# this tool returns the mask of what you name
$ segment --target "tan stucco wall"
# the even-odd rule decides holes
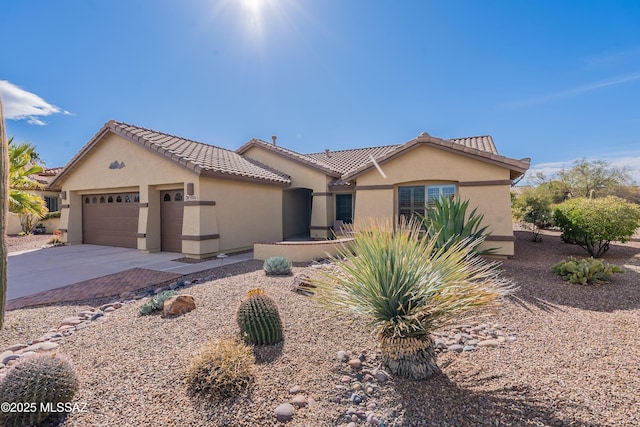
[[[233,181],[202,177],[200,181],[198,197],[200,201],[215,201],[215,206],[204,206],[199,221],[203,230],[202,234],[219,233],[219,251],[228,252],[236,250],[251,249],[255,241],[278,241],[282,239],[282,188],[278,186],[268,185],[252,182]],[[196,231],[187,230],[189,234]],[[186,228],[189,222],[185,221]]]
[[[478,212],[484,214],[484,224],[489,226],[489,231],[495,236],[504,236],[508,238],[513,236],[509,192],[510,188],[509,184],[472,186],[458,185],[460,183],[476,183],[484,181],[509,181],[510,173],[509,169],[468,157],[432,147],[420,146],[382,164],[381,167],[387,177],[383,177],[377,170],[373,169],[358,177],[356,188],[364,186],[393,186],[393,188],[373,189],[358,189],[355,215],[357,223],[371,217],[384,218],[398,216],[397,186],[414,185],[423,185],[449,183],[456,184],[458,193],[461,198],[470,200],[470,208],[478,207]],[[492,241],[484,243],[482,247],[498,247],[500,255],[513,255],[513,242]]]
[[[288,242],[266,243],[256,243],[254,246],[254,259],[259,260],[265,260],[271,257],[280,256],[287,258],[293,262],[305,262],[317,259],[324,259],[330,256],[335,256],[339,254],[340,250],[344,248],[349,249],[353,240],[352,238],[342,238],[344,239],[318,242]]]
[[[291,185],[288,189],[301,188],[311,189],[315,194],[313,198],[311,217],[311,237],[317,239],[325,239],[330,237],[330,232],[329,228],[333,223],[333,200],[331,195],[325,195],[328,191],[328,185],[334,178],[322,172],[300,163],[284,157],[260,147],[255,146],[248,149],[243,155],[268,165],[290,176],[291,178]]]

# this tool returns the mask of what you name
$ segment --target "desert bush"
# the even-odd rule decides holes
[[[267,275],[290,275],[291,273],[292,264],[290,260],[284,257],[276,256],[278,257],[271,257],[266,260],[263,265],[263,269]]]
[[[355,314],[372,326],[380,344],[384,361],[391,373],[415,379],[425,379],[439,371],[431,335],[432,331],[460,320],[460,316],[475,308],[491,305],[512,290],[509,282],[501,277],[497,264],[488,262],[472,254],[474,246],[465,240],[436,249],[439,242],[436,237],[421,238],[421,223],[411,220],[400,224],[373,222],[355,232],[355,238],[351,249],[344,248],[337,257],[332,258],[334,268],[323,270],[311,281],[317,288],[314,298],[321,304],[333,310]]]
[[[0,382],[0,402],[24,404],[35,404],[34,411],[0,412],[0,426],[25,426],[40,425],[51,420],[54,416],[60,415],[58,405],[70,403],[78,389],[79,384],[77,374],[69,359],[58,352],[57,354],[37,354],[19,359],[18,363],[9,369],[6,375]],[[52,412],[43,411],[42,405],[52,405]]]
[[[243,343],[235,340],[225,339],[210,342],[200,348],[192,360],[187,373],[186,381],[191,391],[205,394],[217,398],[222,398],[234,396],[247,389],[254,381],[255,359],[251,348]]]
[[[562,239],[566,242],[576,244],[584,249],[594,258],[598,258],[608,251],[611,241],[626,242],[631,238],[640,225],[640,207],[614,196],[610,196],[600,199],[575,198],[568,200],[557,206],[554,215],[555,224],[562,229]]]
[[[585,259],[577,260],[571,256],[568,259],[560,262],[552,267],[552,272],[561,276],[563,280],[576,284],[596,284],[607,283],[612,273],[625,273],[621,267],[603,262],[592,257]]]
[[[453,246],[458,245],[462,242],[466,245],[470,246],[473,252],[482,255],[487,255],[495,252],[494,248],[486,249],[479,252],[478,247],[490,233],[486,233],[488,226],[480,227],[484,215],[477,213],[477,208],[473,209],[467,217],[467,211],[469,204],[468,200],[462,201],[458,198],[452,199],[448,197],[443,197],[434,201],[434,205],[428,208],[425,216],[421,218],[423,224],[427,231],[427,237],[435,243],[434,248],[437,252],[441,247],[447,249]]]
[[[236,319],[241,331],[242,338],[249,344],[256,345],[268,345],[275,344],[283,340],[283,331],[282,324],[278,308],[274,300],[267,295],[262,289],[254,289],[249,291],[241,303],[237,310]]]
[[[540,241],[540,231],[553,225],[552,196],[549,192],[542,188],[530,188],[525,190],[513,201],[512,210],[512,214],[515,219],[521,223],[524,228],[531,232],[532,240],[535,242]]]
[[[178,294],[178,292],[174,290],[167,290],[160,293],[149,298],[139,309],[140,315],[148,315],[155,311],[162,310],[165,301],[169,298]]]

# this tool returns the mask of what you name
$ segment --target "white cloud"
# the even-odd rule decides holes
[[[636,184],[640,184],[640,152],[636,151],[628,151],[630,152],[611,153],[600,156],[588,158],[585,160],[603,160],[609,162],[610,165],[617,167],[625,167]],[[545,178],[550,178],[564,168],[571,168],[574,162],[582,159],[573,159],[564,161],[540,163],[532,165],[528,172],[518,185],[528,185],[537,183],[531,178],[540,172],[544,174]]]
[[[42,126],[47,124],[39,118],[54,114],[59,114],[72,115],[69,112],[47,102],[39,96],[33,93],[27,91],[13,84],[6,80],[0,80],[0,96],[2,99],[4,115],[6,119],[17,120],[26,120],[30,124]]]
[[[517,108],[546,103],[552,101],[595,90],[611,86],[614,86],[638,80],[640,80],[640,74],[633,74],[635,75],[622,76],[607,80],[593,83],[549,94],[510,103],[509,106]]]

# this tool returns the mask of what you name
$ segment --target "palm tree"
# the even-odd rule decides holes
[[[2,100],[0,97],[0,215],[0,237],[1,241],[0,246],[0,328],[1,330],[4,322],[4,314],[6,302],[7,290],[7,248],[5,239],[7,228],[8,198],[9,182],[8,184],[9,168],[8,141],[7,143],[2,104]]]
[[[355,240],[350,248],[344,248],[337,257],[333,258],[331,267],[320,272],[320,276],[312,280],[317,289],[315,298],[322,304],[334,310],[352,313],[368,321],[373,327],[381,349],[384,362],[393,374],[414,379],[426,379],[439,371],[431,332],[461,319],[461,315],[474,308],[493,304],[513,289],[510,283],[501,277],[496,264],[487,262],[472,253],[474,247],[465,240],[436,250],[437,238],[421,237],[421,222],[414,220],[398,223],[373,221],[365,228],[355,231]]]
[[[33,217],[42,217],[47,211],[44,200],[39,196],[29,192],[28,190],[39,189],[44,188],[41,184],[31,178],[31,176],[43,172],[43,167],[37,163],[39,158],[33,146],[26,143],[14,144],[12,138],[8,141],[9,161],[10,165],[9,172],[9,211],[20,215],[22,224],[26,223],[33,224]],[[28,233],[32,230],[32,226],[26,228],[22,230]]]

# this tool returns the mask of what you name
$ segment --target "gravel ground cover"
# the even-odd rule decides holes
[[[378,367],[375,343],[362,320],[331,317],[308,298],[288,290],[293,277],[266,277],[257,261],[229,266],[216,272],[217,279],[182,291],[194,295],[198,308],[183,316],[166,320],[157,315],[138,317],[137,310],[141,302],[129,304],[59,342],[59,350],[69,354],[79,372],[81,387],[76,400],[86,405],[85,411],[67,416],[64,426],[239,426],[276,425],[274,408],[293,399],[289,389],[298,385],[305,397],[314,399],[317,404],[296,410],[289,426],[322,426],[347,425],[345,414],[354,404],[337,388],[345,375],[354,374],[349,366],[336,360],[336,352],[343,350],[365,355],[365,366]],[[532,243],[525,232],[517,231],[516,258],[502,261],[505,272],[520,287],[495,313],[481,313],[481,322],[498,325],[517,333],[517,341],[494,348],[481,348],[472,352],[441,354],[438,360],[444,374],[422,383],[391,378],[366,402],[386,426],[445,426],[472,425],[555,426],[573,425],[596,426],[634,426],[640,418],[640,334],[640,243],[637,239],[625,244],[613,244],[606,261],[625,266],[626,274],[614,276],[610,284],[598,286],[572,285],[561,281],[549,270],[552,265],[570,255],[581,257],[587,254],[579,248],[561,243],[557,233],[546,232],[541,243]],[[285,340],[280,346],[258,354],[258,376],[251,392],[233,400],[213,402],[189,394],[183,379],[192,354],[207,340],[234,336],[237,332],[234,316],[237,305],[247,290],[257,287],[265,289],[279,304],[285,325]],[[60,320],[92,305],[78,304],[8,311],[6,327],[0,332],[0,348],[37,337],[58,324]],[[308,267],[294,267],[294,273],[314,271]]]
[[[5,236],[5,239],[9,253],[28,250],[39,249],[48,244],[48,243],[54,236],[50,234],[38,234],[40,235],[33,234],[35,235],[15,236]]]

